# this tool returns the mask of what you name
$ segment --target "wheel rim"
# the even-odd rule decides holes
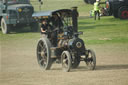
[[[128,11],[126,10],[121,13],[122,18],[128,18]]]
[[[94,52],[90,50],[88,50],[88,54],[86,58],[86,64],[88,69],[93,70],[95,69],[96,63],[96,58]]]
[[[38,50],[37,54],[38,62],[41,67],[45,68],[47,64],[47,55],[48,57],[47,52],[47,48],[44,42],[42,41],[41,40],[38,44]]]
[[[71,61],[71,56],[69,52],[68,51],[64,51],[61,56],[62,67],[63,71],[68,72],[69,72],[72,65],[70,64],[72,64]]]
[[[68,67],[68,58],[66,54],[64,52],[62,55],[62,65],[64,69],[67,69]]]
[[[94,66],[93,57],[89,52],[89,57],[87,59],[87,64],[89,67],[93,67]]]

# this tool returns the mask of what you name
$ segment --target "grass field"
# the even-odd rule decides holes
[[[122,20],[113,18],[113,16],[109,16],[101,17],[101,20],[96,20],[95,22],[93,18],[89,18],[89,10],[93,9],[92,5],[88,5],[83,2],[83,0],[44,0],[44,4],[42,7],[42,11],[43,9],[47,10],[51,10],[63,8],[69,8],[73,6],[77,6],[80,8],[78,8],[80,15],[78,23],[79,23],[79,31],[84,31],[83,35],[79,35],[85,42],[86,47],[89,48],[93,49],[96,53],[97,59],[97,66],[95,71],[90,71],[86,70],[85,65],[84,63],[81,63],[79,68],[75,70],[71,70],[71,72],[67,73],[61,71],[61,66],[59,65],[54,64],[51,70],[49,71],[42,71],[37,62],[36,55],[36,48],[37,42],[40,37],[40,32],[31,32],[29,28],[20,29],[16,32],[12,32],[12,33],[6,35],[2,34],[1,29],[0,32],[0,85],[86,85],[128,85],[128,57],[128,20]],[[38,8],[36,5],[35,8],[38,12]]]
[[[84,40],[86,43],[93,44],[111,43],[127,43],[128,39],[128,20],[124,20],[116,19],[111,16],[107,17],[101,17],[101,20],[99,21],[94,21],[93,18],[89,18],[89,11],[93,9],[93,6],[84,3],[83,0],[62,0],[44,0],[44,4],[42,5],[42,9],[43,11],[50,10],[54,10],[60,8],[58,9],[65,8],[71,8],[73,6],[78,6],[78,10],[80,15],[79,20],[79,31],[84,31],[84,35],[81,36]],[[9,37],[10,36],[14,36],[14,38],[16,38],[27,34],[31,36],[32,38],[35,37],[39,36],[39,33],[34,33],[34,34],[30,32],[26,28],[22,29],[21,29],[17,31],[21,33],[15,33],[15,32],[11,34],[7,35],[3,35],[0,30],[1,39],[10,40]],[[32,4],[34,5],[36,11],[38,11],[38,7],[37,3],[40,4],[37,2],[33,2],[36,0],[32,0]],[[4,37],[6,38],[3,38]]]
[[[52,10],[61,9],[70,8],[76,6],[78,7],[79,12],[81,12],[80,15],[86,16],[90,13],[89,12],[93,7],[91,5],[85,4],[83,0],[44,0],[44,2],[42,3],[44,3],[41,7],[41,8],[43,11]],[[37,0],[32,0],[32,2],[31,2],[33,6],[34,6],[36,11],[39,11],[39,5],[40,7],[39,2],[34,2]]]

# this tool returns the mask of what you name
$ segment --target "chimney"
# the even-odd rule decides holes
[[[77,7],[72,7],[72,21],[74,32],[78,32],[78,19],[79,13],[78,15]]]

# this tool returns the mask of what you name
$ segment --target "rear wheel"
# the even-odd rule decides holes
[[[93,50],[89,49],[88,52],[88,53],[85,60],[87,67],[89,70],[94,70],[96,66],[96,56]]]
[[[8,25],[3,17],[1,20],[1,27],[3,34],[8,34],[10,31],[11,25]]]
[[[120,19],[128,19],[128,7],[121,7],[119,10],[118,14]]]
[[[63,71],[68,72],[69,72],[72,65],[72,62],[70,53],[67,51],[63,51],[62,55],[61,56],[62,67]]]
[[[41,68],[43,68],[45,70],[49,70],[52,65],[51,51],[50,49],[51,45],[50,41],[46,38],[42,38],[38,41],[37,48],[37,60]]]

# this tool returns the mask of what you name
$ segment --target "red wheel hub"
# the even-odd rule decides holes
[[[121,12],[123,13],[121,14],[122,18],[128,18],[128,11],[126,10]]]

